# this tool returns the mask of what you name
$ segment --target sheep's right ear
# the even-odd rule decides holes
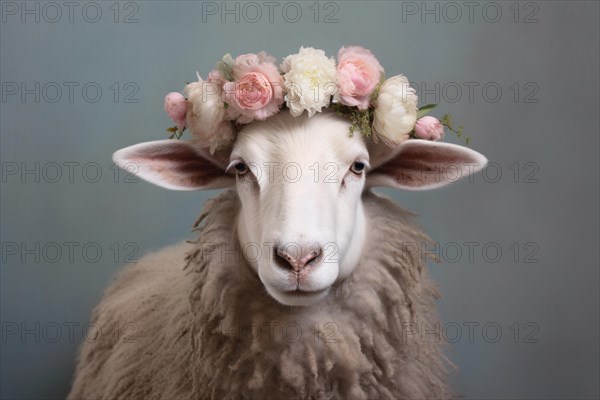
[[[189,142],[169,139],[142,143],[118,150],[113,155],[113,161],[121,168],[153,184],[172,190],[191,190],[214,189],[229,187],[235,183],[235,178],[225,173],[225,167],[223,163],[223,157],[213,156]]]

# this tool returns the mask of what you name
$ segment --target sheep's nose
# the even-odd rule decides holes
[[[321,248],[318,244],[313,244],[309,246],[304,246],[293,243],[289,244],[276,246],[276,255],[280,262],[278,264],[283,268],[291,269],[297,273],[310,263],[318,258],[321,254]]]

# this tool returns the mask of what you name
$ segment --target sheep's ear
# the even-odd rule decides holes
[[[372,169],[367,176],[367,187],[384,186],[412,190],[425,190],[437,188],[456,181],[480,170],[487,164],[487,160],[484,156],[477,152],[462,146],[452,144],[415,139],[404,141],[394,153]]]
[[[233,185],[235,181],[234,177],[225,173],[224,158],[222,154],[213,156],[189,142],[177,140],[161,140],[142,143],[121,149],[113,154],[113,161],[121,168],[149,182],[168,189],[177,190],[195,190],[224,188]]]

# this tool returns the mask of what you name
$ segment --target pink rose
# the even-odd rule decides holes
[[[176,92],[172,92],[167,94],[164,101],[164,108],[169,117],[175,122],[177,126],[179,131],[182,131],[185,125],[187,109],[188,106],[185,97],[181,94]]]
[[[425,116],[416,121],[415,130],[416,136],[422,139],[435,141],[439,140],[444,137],[444,128],[440,121],[436,118],[431,116]]]
[[[255,72],[252,72],[245,75],[239,80],[235,82],[228,82],[225,84],[226,98],[229,105],[242,110],[248,110],[255,111],[263,108],[273,99],[273,90],[271,85],[267,78],[263,75]]]
[[[263,52],[256,54],[246,54],[238,56],[235,60],[233,67],[234,82],[225,82],[224,87],[226,101],[229,106],[227,110],[227,118],[243,125],[256,120],[264,120],[278,112],[284,100],[283,87],[283,79],[275,63],[276,59]]]
[[[337,68],[338,80],[338,86],[341,103],[350,106],[356,106],[360,109],[366,109],[369,107],[370,97],[375,88],[380,81],[384,72],[382,67],[370,50],[357,46],[343,47],[338,51],[338,64]]]

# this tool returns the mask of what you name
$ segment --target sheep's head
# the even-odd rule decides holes
[[[213,155],[189,142],[172,140],[143,143],[115,152],[114,159],[123,168],[133,162],[138,175],[148,181],[170,189],[181,190],[211,189],[235,186],[241,202],[236,229],[242,251],[248,263],[259,276],[269,294],[282,304],[296,306],[310,305],[322,299],[334,283],[348,276],[359,263],[365,239],[366,223],[360,196],[365,189],[374,186],[384,186],[414,190],[434,188],[454,181],[482,168],[486,162],[486,158],[474,151],[457,145],[419,140],[409,140],[394,148],[365,139],[359,134],[349,135],[349,121],[328,111],[310,118],[304,116],[295,118],[286,113],[280,113],[263,122],[255,122],[246,126],[238,133],[232,148]]]

